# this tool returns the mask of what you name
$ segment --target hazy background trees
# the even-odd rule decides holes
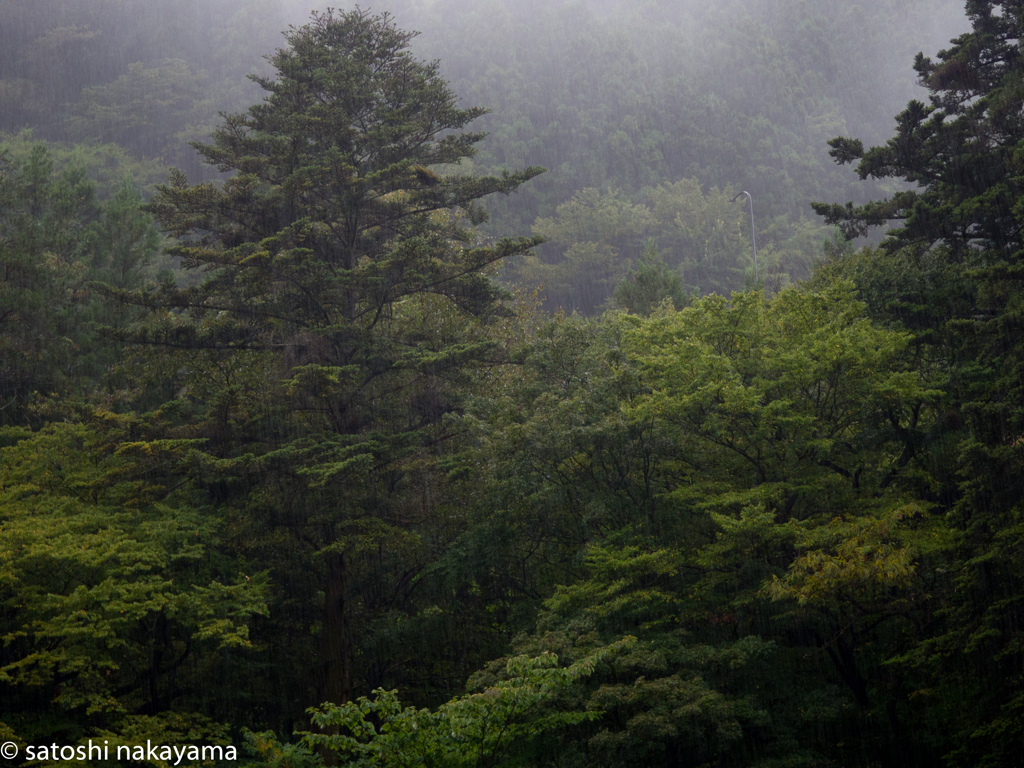
[[[898,187],[878,182],[863,184],[830,162],[825,141],[840,134],[879,144],[891,131],[893,117],[916,92],[915,76],[907,64],[919,50],[937,50],[966,25],[959,0],[923,3],[906,0],[877,0],[835,7],[793,0],[748,2],[568,2],[397,0],[373,8],[393,12],[400,27],[419,31],[411,50],[426,60],[436,59],[460,99],[492,110],[473,126],[490,134],[461,169],[485,174],[534,164],[549,169],[545,175],[511,198],[487,201],[491,220],[479,230],[487,237],[526,232],[589,188],[633,205],[649,203],[653,188],[689,180],[707,195],[713,189],[751,192],[769,290],[803,278],[829,234],[809,209],[809,199],[863,202],[884,197]],[[0,55],[1,131],[13,134],[30,127],[39,139],[125,146],[139,161],[178,167],[193,181],[217,175],[187,145],[210,134],[220,112],[239,111],[260,95],[246,73],[267,73],[266,56],[282,43],[280,29],[305,21],[309,8],[297,2],[168,1],[155,10],[142,2],[102,1],[86,5],[59,1],[29,12],[22,2],[0,3],[4,42]],[[649,237],[655,237],[663,260],[699,293],[740,288],[753,276],[742,246],[750,233],[723,211],[731,273],[712,278],[691,273],[707,251],[694,243],[664,242],[665,229],[624,232],[619,243],[595,237],[556,240],[539,250],[534,266],[510,264],[505,278],[529,285],[544,283],[548,306],[592,313],[606,304]],[[685,219],[679,228],[700,229],[697,219]]]

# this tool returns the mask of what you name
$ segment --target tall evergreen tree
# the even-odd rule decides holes
[[[860,141],[842,137],[831,140],[832,155],[839,163],[856,162],[860,177],[894,177],[918,184],[917,188],[863,206],[814,204],[817,212],[852,236],[895,220],[901,225],[890,232],[881,249],[835,260],[827,270],[853,279],[875,317],[914,330],[922,369],[945,394],[926,440],[915,447],[929,469],[929,480],[918,492],[949,528],[928,588],[938,606],[913,650],[893,660],[931,679],[923,689],[936,694],[929,711],[942,725],[933,740],[949,765],[1016,765],[1024,742],[1024,699],[1020,696],[1024,570],[1021,566],[1024,483],[1020,470],[1024,447],[1024,169],[1024,61],[1021,56],[1024,1],[970,0],[965,6],[972,28],[933,60],[919,53],[913,66],[930,94],[929,105],[914,101],[897,118],[897,134],[884,145],[865,151]]]
[[[35,145],[26,161],[20,162],[7,151],[0,152],[0,423],[24,421],[24,407],[33,392],[49,393],[65,388],[73,366],[76,321],[82,304],[75,295],[83,276],[89,249],[89,231],[99,212],[92,186],[79,169],[70,169],[56,178],[51,158],[44,145]]]
[[[938,53],[937,61],[918,53],[913,66],[921,82],[930,92],[928,105],[913,100],[897,118],[897,134],[884,145],[865,151],[860,140],[842,137],[830,140],[831,156],[839,163],[857,162],[859,178],[900,178],[918,185],[918,189],[899,192],[889,199],[860,206],[814,203],[814,209],[830,223],[839,225],[849,237],[864,234],[868,228],[899,220],[903,224],[891,233],[886,247],[897,248],[909,244],[946,243],[961,259],[966,251],[986,250],[990,258],[1021,260],[1022,213],[1021,195],[1023,182],[1021,151],[1024,140],[1024,120],[1020,108],[1024,70],[1019,48],[1024,25],[1024,4],[1018,0],[969,0],[965,7],[973,29],[952,41],[953,46]]]
[[[305,582],[312,570],[320,581],[306,589],[306,602],[321,593],[321,611],[301,609],[296,642],[307,643],[312,631],[320,636],[320,665],[312,670],[316,700],[346,701],[359,683],[353,679],[353,622],[356,611],[389,610],[411,588],[411,576],[423,561],[429,525],[430,470],[446,437],[442,416],[459,408],[459,384],[468,366],[493,355],[496,344],[466,329],[503,312],[503,294],[482,271],[491,263],[534,247],[541,238],[504,239],[491,246],[476,245],[468,225],[487,217],[478,200],[494,191],[507,194],[542,171],[539,167],[488,178],[455,173],[440,175],[431,166],[457,166],[483,134],[460,130],[486,111],[480,108],[461,109],[435,64],[411,57],[407,49],[413,34],[398,30],[388,16],[361,11],[315,13],[310,23],[287,33],[288,46],[271,57],[278,79],[254,78],[268,93],[245,113],[227,116],[210,145],[196,145],[204,159],[233,176],[220,188],[209,183],[191,186],[176,172],[147,207],[179,242],[172,250],[186,267],[205,272],[201,284],[183,289],[168,284],[150,293],[107,290],[124,301],[151,308],[147,322],[122,335],[132,341],[186,350],[194,368],[197,354],[219,361],[255,354],[268,379],[281,382],[264,406],[253,406],[253,380],[241,389],[237,378],[212,397],[219,405],[195,402],[206,409],[210,472],[232,475],[217,487],[226,498],[250,505],[241,519],[254,557],[289,558],[275,531],[290,531],[295,548],[290,559],[281,559],[277,578]],[[401,507],[417,486],[416,514]]]
[[[377,330],[389,307],[406,296],[424,292],[441,294],[475,316],[493,312],[500,294],[480,270],[488,264],[532,247],[538,239],[504,240],[490,248],[472,248],[463,218],[449,213],[460,208],[471,223],[483,222],[486,213],[475,202],[492,192],[508,193],[543,170],[536,167],[498,177],[439,176],[427,166],[456,163],[471,155],[482,134],[457,132],[486,110],[456,108],[456,98],[437,72],[437,65],[415,61],[406,49],[413,35],[397,30],[387,17],[360,12],[315,14],[312,23],[287,35],[290,45],[271,58],[280,79],[254,78],[269,94],[244,114],[228,115],[209,145],[194,145],[209,163],[236,175],[220,189],[210,184],[191,186],[176,172],[149,205],[167,231],[181,238],[174,251],[189,267],[215,270],[202,287],[145,298],[151,306],[187,309],[195,316],[213,305],[230,318],[201,347],[222,347],[231,343],[275,348],[301,331],[314,331],[337,346],[327,359],[344,365],[358,359],[367,334]],[[162,340],[192,346],[179,332]]]

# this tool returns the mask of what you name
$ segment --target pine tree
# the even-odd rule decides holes
[[[832,138],[830,155],[840,164],[856,161],[859,178],[899,178],[918,185],[918,189],[898,192],[891,198],[862,206],[814,203],[813,208],[831,224],[839,225],[848,238],[864,234],[869,228],[900,220],[901,226],[888,234],[887,248],[945,243],[958,258],[985,249],[989,258],[1020,260],[1022,225],[1021,191],[1024,187],[1021,148],[1024,137],[1024,118],[1020,111],[1024,65],[1019,54],[1019,41],[1024,31],[1024,3],[1018,1],[970,0],[965,7],[973,29],[953,41],[952,47],[939,53],[936,62],[919,52],[913,66],[920,80],[930,93],[928,105],[913,100],[897,118],[897,134],[884,145],[865,151],[860,140],[843,137]]]
[[[25,423],[29,417],[25,407],[34,394],[67,391],[75,377],[77,344],[83,340],[81,285],[85,277],[93,229],[100,214],[93,187],[80,168],[70,168],[58,175],[45,144],[36,144],[23,162],[6,151],[0,151],[0,423]]]
[[[635,268],[631,267],[626,278],[615,289],[614,296],[616,303],[627,311],[639,315],[649,315],[666,299],[670,299],[673,307],[679,309],[686,305],[688,298],[683,290],[681,276],[667,266],[661,256],[653,239],[649,239],[645,244],[643,254]]]
[[[508,193],[543,170],[537,167],[499,177],[437,176],[427,166],[456,163],[470,155],[483,134],[456,132],[486,111],[455,108],[456,98],[439,74],[437,64],[417,62],[406,49],[413,35],[397,30],[388,16],[357,12],[315,14],[311,23],[286,35],[291,46],[272,57],[279,79],[254,78],[269,94],[245,113],[227,116],[209,145],[194,145],[209,163],[235,175],[220,190],[211,184],[191,185],[177,172],[148,206],[166,230],[181,239],[174,251],[190,267],[215,271],[200,288],[132,299],[164,308],[187,309],[196,317],[212,306],[231,317],[214,338],[196,339],[183,330],[159,340],[174,345],[212,347],[243,343],[247,346],[277,346],[302,331],[313,331],[337,345],[333,358],[344,365],[359,358],[359,340],[376,329],[389,308],[406,296],[424,292],[441,294],[472,315],[494,312],[500,293],[480,271],[486,265],[534,246],[538,239],[508,239],[488,248],[473,248],[464,222],[481,223],[486,214],[476,201],[492,192]]]
[[[935,696],[926,709],[939,725],[933,741],[948,765],[1015,765],[1024,746],[1024,699],[1020,696],[1022,555],[1024,544],[1020,523],[1024,502],[1024,483],[1020,471],[1024,434],[1024,133],[1024,65],[1019,52],[1024,29],[1024,1],[970,0],[965,6],[972,28],[933,60],[919,53],[913,66],[930,94],[929,105],[914,101],[897,118],[897,134],[884,145],[865,151],[860,141],[842,137],[831,140],[832,155],[840,164],[856,161],[859,177],[896,177],[919,185],[885,200],[860,206],[815,204],[816,211],[851,237],[894,220],[901,224],[889,233],[880,250],[835,258],[827,271],[853,279],[875,318],[913,330],[923,373],[944,393],[926,437],[914,449],[931,476],[918,492],[946,528],[941,535],[950,544],[927,554],[936,559],[929,591],[937,606],[922,639],[909,652],[889,662],[903,674],[930,676],[920,688]]]
[[[347,701],[353,686],[353,610],[374,610],[365,590],[409,588],[410,574],[423,562],[428,524],[401,509],[408,494],[427,499],[438,445],[446,440],[442,418],[458,408],[467,369],[496,353],[481,324],[505,312],[502,292],[485,273],[486,266],[539,244],[541,237],[504,239],[486,247],[475,243],[470,227],[487,218],[478,200],[493,192],[509,193],[544,169],[535,167],[490,178],[458,174],[458,164],[484,135],[460,130],[486,110],[461,108],[434,63],[417,62],[407,49],[413,34],[398,30],[389,16],[357,11],[314,14],[309,24],[285,34],[289,45],[271,57],[278,79],[253,77],[268,95],[245,113],[227,116],[210,144],[195,146],[208,162],[233,175],[222,185],[191,185],[177,172],[148,205],[164,229],[179,239],[171,252],[207,278],[195,287],[164,286],[150,292],[106,290],[123,301],[151,308],[150,318],[120,336],[134,342],[186,351],[193,375],[200,363],[256,354],[267,377],[281,384],[263,407],[253,403],[255,382],[225,381],[221,392],[195,405],[207,409],[208,460],[236,460],[216,491],[243,506],[246,543],[254,557],[276,557],[301,580],[315,567],[320,580],[305,597],[321,594],[322,612],[312,629],[320,635],[320,666],[310,670],[319,687],[318,700]],[[353,562],[385,540],[389,548],[353,586]],[[272,530],[290,530],[301,558],[283,551]],[[312,627],[296,628],[296,642],[308,643]]]

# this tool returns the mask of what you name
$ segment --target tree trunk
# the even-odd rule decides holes
[[[324,591],[324,607],[322,637],[322,656],[324,667],[323,699],[336,704],[343,704],[349,702],[351,692],[350,669],[350,646],[345,608],[347,585],[347,565],[344,554],[332,552],[327,555],[326,583]]]

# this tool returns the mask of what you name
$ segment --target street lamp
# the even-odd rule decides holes
[[[756,248],[756,243],[754,226],[753,207],[752,198],[748,191],[740,191],[730,202],[734,202],[742,195],[746,195],[750,203],[751,230],[754,272],[754,284],[757,285],[757,271]]]

